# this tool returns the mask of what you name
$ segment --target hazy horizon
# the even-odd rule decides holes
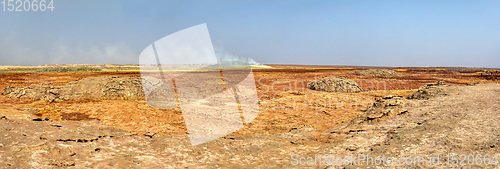
[[[380,66],[358,65],[332,65],[310,64],[287,64],[271,63],[273,64],[260,63],[260,65],[269,66],[277,65],[292,66],[321,66],[330,67],[328,66],[335,67],[345,67],[350,68],[354,67],[381,68],[463,68],[475,68],[494,69],[499,69],[500,67],[485,67],[463,66],[382,66],[384,65]],[[92,64],[75,64],[70,63],[66,64],[55,64],[33,65],[0,65],[0,67],[2,66],[7,67],[11,66],[16,67],[14,66],[24,67],[28,67],[49,66],[53,66],[57,65],[59,66],[74,65],[89,66],[87,65],[98,66],[110,65],[125,66],[129,65],[136,66],[140,66],[140,64],[116,64],[112,63]],[[254,65],[257,66],[259,65]]]
[[[2,26],[0,34],[0,65],[41,65],[64,64],[138,64],[140,52],[153,42],[167,35],[198,24],[206,23],[214,46],[236,56],[250,58],[262,64],[311,65],[333,65],[407,67],[473,67],[500,68],[500,23],[495,21],[500,17],[500,2],[496,1],[351,1],[245,1],[147,1],[121,1],[117,0],[103,1],[62,1],[54,0],[55,12],[18,12],[0,11],[0,22]]]

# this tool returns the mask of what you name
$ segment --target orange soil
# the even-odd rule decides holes
[[[325,129],[346,122],[359,115],[378,97],[389,94],[397,94],[405,96],[416,91],[419,86],[441,80],[448,84],[455,85],[463,85],[471,83],[484,83],[493,81],[481,77],[474,73],[461,73],[449,70],[410,69],[401,73],[405,76],[384,78],[364,77],[348,74],[358,69],[331,67],[309,67],[305,66],[297,67],[282,65],[276,65],[279,69],[257,69],[253,71],[255,76],[259,100],[260,111],[258,117],[251,123],[233,134],[240,135],[263,133],[281,133],[289,131],[291,128],[306,125],[321,129]],[[10,99],[0,95],[0,109],[14,109],[32,112],[40,116],[45,116],[55,120],[88,120],[97,119],[107,125],[137,133],[155,132],[164,135],[183,135],[187,133],[181,109],[162,109],[149,106],[144,100],[84,100],[49,103],[42,101],[37,101],[22,99]],[[56,86],[88,77],[103,76],[117,76],[140,77],[140,72],[85,72],[63,73],[15,72],[0,72],[0,91],[9,85],[16,86],[26,86],[44,83],[51,83]],[[344,75],[360,84],[365,93],[331,93],[312,91],[305,87],[309,81],[331,75]]]

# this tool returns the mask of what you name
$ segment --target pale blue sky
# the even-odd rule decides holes
[[[260,63],[279,64],[355,65],[366,66],[457,66],[480,67],[500,67],[500,9],[500,1],[421,0],[407,1],[368,0],[318,1],[183,1],[142,1],[134,0],[126,1],[110,0],[106,1],[90,0],[54,0],[55,12],[0,12],[0,65],[29,65],[74,63],[79,64],[97,64],[104,63],[137,64],[140,52],[151,43],[167,35],[186,28],[203,23],[207,23],[214,46],[239,56],[252,58]]]

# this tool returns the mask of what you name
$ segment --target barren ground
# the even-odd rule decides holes
[[[81,100],[50,103],[25,99],[11,99],[0,95],[0,145],[0,168],[52,168],[63,167],[86,168],[155,168],[206,167],[291,167],[291,154],[305,156],[321,156],[325,154],[340,156],[363,153],[375,156],[422,156],[427,157],[431,154],[468,153],[496,154],[500,148],[499,103],[500,86],[497,80],[481,76],[475,71],[440,69],[395,69],[404,76],[396,77],[368,77],[349,74],[362,68],[273,65],[276,69],[254,69],[260,104],[259,116],[247,126],[223,138],[194,147],[190,146],[181,110],[177,109],[161,109],[149,106],[143,99],[133,100]],[[415,92],[421,86],[436,81],[445,81],[454,92],[448,95],[427,100],[408,100],[405,106],[407,113],[383,120],[356,124],[349,121],[362,114],[371,106],[375,99],[390,94],[405,96]],[[20,87],[48,83],[60,85],[87,77],[104,76],[118,76],[139,77],[141,73],[134,71],[79,72],[67,73],[4,71],[0,73],[0,91],[9,85]],[[332,93],[308,90],[304,87],[309,81],[332,75],[344,75],[360,84],[364,92],[358,93]],[[474,86],[465,86],[472,83],[482,83]],[[437,167],[450,167],[443,165]]]

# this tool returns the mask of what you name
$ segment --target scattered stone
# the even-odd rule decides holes
[[[292,144],[303,144],[309,142],[314,136],[316,129],[310,126],[303,125],[303,126],[292,127],[287,133],[283,133],[282,136],[288,139],[289,139]]]
[[[157,134],[153,132],[146,132],[148,133],[144,133],[143,135],[151,138]]]
[[[60,167],[62,167],[75,166],[75,162],[73,158],[74,155],[77,155],[71,147],[53,147],[48,150],[47,155],[51,159],[50,165],[54,165]]]
[[[346,149],[346,150],[353,151],[357,150],[358,148],[357,147],[353,145],[349,145]]]
[[[394,95],[388,95],[380,99],[376,99],[375,103],[372,106],[367,112],[367,119],[370,120],[378,119],[384,117],[384,116],[393,117],[407,112],[408,110],[402,108],[405,102],[404,103],[404,99],[402,96]]]
[[[57,160],[53,160],[53,162],[51,162],[51,165],[54,165],[58,167],[64,167],[75,166],[75,162],[73,161],[67,161]]]
[[[62,125],[58,123],[53,123],[49,125],[52,125],[50,126],[58,127],[62,127]]]
[[[360,76],[364,76],[381,77],[396,77],[403,76],[402,74],[397,72],[393,70],[385,69],[368,69],[366,70],[362,70],[353,72],[352,74],[358,75]]]
[[[37,118],[34,118],[33,121],[47,121],[51,120],[47,117],[41,117]]]
[[[364,114],[354,119],[353,120],[352,122],[357,124],[361,123],[365,121],[373,121],[380,120],[380,119],[393,117],[398,115],[403,114],[408,112],[408,110],[403,108],[406,103],[404,97],[397,95],[388,95],[381,98],[377,98],[376,100],[370,108],[368,108]]]
[[[421,86],[417,92],[409,95],[407,98],[408,99],[424,99],[426,100],[435,97],[439,96],[443,96],[448,95],[448,91],[443,87],[449,86],[441,81],[438,81],[438,82],[430,84],[423,86]]]
[[[287,93],[290,93],[288,94],[297,95],[306,95],[302,92],[298,91],[291,91]]]
[[[339,92],[352,93],[361,92],[362,90],[356,82],[352,80],[348,79],[344,76],[330,76],[308,83],[307,87],[310,89],[320,91],[335,92]]]

